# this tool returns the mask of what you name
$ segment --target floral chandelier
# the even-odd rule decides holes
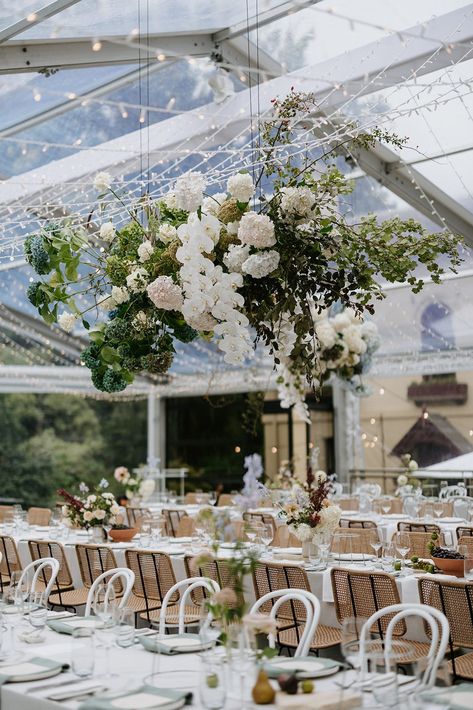
[[[378,129],[360,133],[353,124],[345,124],[327,146],[315,150],[294,148],[302,120],[318,110],[312,95],[293,92],[283,100],[273,100],[273,115],[260,126],[259,173],[237,172],[228,179],[225,192],[206,194],[206,177],[193,171],[178,178],[172,191],[154,203],[147,197],[128,208],[130,223],[118,230],[106,217],[107,211],[124,199],[114,190],[109,173],[99,173],[95,180],[101,216],[105,218],[95,235],[66,223],[51,223],[25,240],[25,258],[43,279],[31,284],[27,295],[47,323],[57,323],[68,332],[81,320],[91,342],[81,355],[96,388],[109,393],[124,390],[138,372],[165,373],[173,363],[174,339],[187,343],[199,338],[213,339],[229,364],[243,366],[258,341],[266,345],[273,358],[282,406],[293,407],[300,418],[309,419],[304,397],[308,385],[317,391],[333,372],[361,393],[361,378],[380,342],[374,324],[363,321],[363,312],[374,312],[374,302],[384,297],[378,280],[409,283],[415,293],[424,285],[414,270],[422,264],[436,283],[445,270],[437,261],[440,254],[449,257],[451,271],[459,264],[458,238],[446,232],[431,234],[414,220],[394,218],[379,223],[372,213],[354,224],[340,211],[339,200],[353,188],[336,166],[337,157],[348,149],[368,147],[378,140],[401,146],[401,139]],[[106,314],[91,324],[77,305],[77,295],[85,293],[93,298],[94,307]],[[343,311],[329,319],[329,308]]]

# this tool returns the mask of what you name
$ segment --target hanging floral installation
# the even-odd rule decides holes
[[[374,326],[362,320],[364,312],[373,313],[375,300],[383,298],[380,281],[408,282],[416,293],[424,284],[415,271],[421,264],[435,283],[446,270],[437,260],[445,254],[453,271],[460,261],[457,237],[445,232],[432,234],[414,220],[395,218],[379,222],[373,213],[354,223],[339,205],[352,186],[335,164],[342,151],[366,147],[378,140],[400,146],[402,140],[377,128],[366,133],[347,123],[324,146],[300,148],[300,121],[318,110],[313,95],[293,92],[284,99],[274,99],[272,116],[260,124],[259,173],[236,172],[227,179],[225,192],[206,194],[207,177],[194,171],[178,177],[172,191],[156,202],[147,197],[126,208],[131,221],[118,230],[106,213],[125,203],[125,197],[115,190],[109,173],[99,173],[95,180],[102,223],[94,233],[63,222],[51,223],[25,240],[25,257],[42,279],[30,285],[27,296],[47,323],[56,323],[69,332],[81,321],[91,342],[81,355],[96,388],[109,393],[124,390],[138,372],[165,373],[172,366],[175,340],[187,343],[199,338],[213,339],[230,365],[243,366],[258,342],[264,344],[273,358],[282,406],[291,407],[304,420],[309,416],[303,397],[308,386],[317,391],[333,372],[351,383],[365,371],[379,342]],[[92,299],[93,306],[81,311],[76,297],[81,293]],[[88,311],[100,307],[105,316],[88,320]],[[326,317],[333,306],[346,309],[331,319]]]

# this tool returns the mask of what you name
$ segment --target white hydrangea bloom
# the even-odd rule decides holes
[[[303,523],[297,526],[290,525],[289,528],[292,533],[303,543],[312,540],[313,535],[315,530],[307,524]]]
[[[349,350],[357,354],[363,354],[367,349],[366,343],[361,336],[361,328],[355,325],[351,325],[342,331],[343,339]]]
[[[138,248],[138,254],[140,262],[144,263],[149,260],[154,252],[154,248],[149,240],[145,240]]]
[[[110,173],[103,171],[97,173],[94,179],[94,189],[99,192],[104,192],[110,189],[112,181],[112,177]]]
[[[170,191],[165,195],[164,195],[162,199],[167,208],[171,210],[175,210],[178,209],[176,197],[174,191]]]
[[[73,314],[66,312],[61,313],[58,318],[58,323],[61,328],[66,332],[71,332],[73,329],[76,322],[77,317]]]
[[[253,195],[255,190],[253,180],[249,173],[238,173],[230,177],[227,182],[227,189],[231,196],[240,202],[245,203],[249,201]]]
[[[183,304],[183,296],[182,291],[179,285],[175,284],[171,277],[167,276],[160,276],[147,286],[147,293],[150,299],[157,308],[168,310],[180,311]]]
[[[242,217],[239,223],[238,236],[241,242],[259,248],[264,248],[273,246],[276,242],[274,225],[270,218],[266,215],[258,214],[254,212],[246,212]]]
[[[110,242],[115,238],[116,232],[112,222],[106,222],[101,225],[100,230],[100,237],[103,241]]]
[[[218,211],[220,207],[227,198],[226,193],[218,193],[207,197],[203,199],[202,206],[202,210],[205,214],[210,215],[217,216]]]
[[[237,220],[232,222],[227,223],[225,227],[228,234],[232,236],[236,236],[238,233],[239,227],[241,222]]]
[[[242,265],[242,271],[254,278],[262,278],[268,275],[277,269],[280,259],[280,253],[274,250],[270,250],[251,255]]]
[[[228,270],[232,272],[241,273],[243,264],[250,256],[250,245],[237,245],[233,244],[229,246],[227,253],[223,256],[223,261]]]
[[[346,328],[348,328],[352,323],[351,318],[344,312],[338,314],[331,320],[331,324],[337,332],[340,332]]]
[[[324,349],[328,349],[332,348],[335,344],[337,340],[337,334],[331,324],[327,321],[323,321],[318,323],[315,329],[316,331],[316,335],[321,347]]]
[[[116,286],[112,287],[111,297],[115,305],[119,305],[128,301],[130,297],[128,290],[124,287]]]
[[[97,302],[97,305],[99,309],[105,311],[109,311],[114,308],[116,304],[114,300],[111,295],[107,295],[109,296],[104,296],[101,300]]]
[[[172,225],[168,223],[162,223],[159,228],[158,233],[158,239],[165,244],[169,243],[177,238],[177,229]]]
[[[128,289],[133,293],[137,293],[142,292],[146,289],[148,277],[148,272],[143,268],[138,268],[134,270],[127,276],[126,281]]]
[[[199,172],[189,172],[179,177],[174,186],[174,191],[177,208],[189,212],[195,212],[201,206],[203,198],[203,191],[205,187],[205,177]]]
[[[307,187],[283,187],[280,192],[282,196],[280,204],[280,209],[283,215],[293,218],[309,218],[312,214],[316,198],[312,191]]]

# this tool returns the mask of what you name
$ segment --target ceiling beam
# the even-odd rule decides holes
[[[242,74],[249,85],[258,84],[272,78],[281,76],[284,72],[282,66],[267,53],[260,48],[253,42],[244,37],[236,37],[220,43],[217,55],[213,55],[217,62],[222,64],[226,68],[227,68],[241,80]]]
[[[11,25],[0,30],[0,45],[36,25],[52,17],[80,1],[81,0],[56,0],[36,11],[32,11],[25,17],[19,20]]]
[[[250,17],[246,20],[227,28],[221,30],[213,35],[214,40],[218,43],[225,40],[236,38],[263,27],[287,16],[298,12],[322,1],[320,0],[299,0],[296,2],[293,0],[289,0],[267,10]]]
[[[210,33],[179,33],[151,34],[146,37],[146,42],[137,43],[125,36],[110,36],[100,40],[101,46],[100,51],[93,51],[94,40],[89,37],[81,38],[26,40],[14,40],[0,46],[0,74],[18,73],[77,68],[83,68],[110,65],[133,64],[151,59],[157,60],[157,54],[162,54],[167,58],[186,56],[199,57],[210,56],[216,46]]]

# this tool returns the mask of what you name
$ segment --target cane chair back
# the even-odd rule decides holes
[[[52,516],[52,512],[49,508],[33,507],[29,507],[27,514],[27,521],[29,525],[48,526]]]
[[[190,556],[185,556],[185,562],[186,572],[189,577],[201,577],[209,579],[216,583],[221,589],[227,587],[234,589],[241,603],[243,600],[243,590],[235,589],[235,580],[232,573],[231,567],[226,560],[217,560],[213,559],[205,560]],[[196,590],[196,592],[193,596],[195,603],[201,603],[203,591]]]
[[[114,553],[109,547],[97,545],[79,544],[75,546],[78,560],[81,577],[84,587],[89,589],[100,575],[110,570],[118,567]],[[115,582],[115,594],[120,597],[123,593],[123,588],[119,576]]]
[[[125,555],[127,566],[135,573],[135,582],[133,588],[133,596],[142,599],[146,617],[150,620],[149,611],[160,608],[163,599],[167,592],[176,582],[175,576],[171,560],[167,554],[153,551],[127,549]],[[175,604],[178,600],[178,594],[174,599],[170,600]]]
[[[231,506],[234,504],[233,499],[233,495],[231,494],[223,493],[218,497],[217,506],[218,507]]]
[[[345,619],[352,617],[368,618],[380,609],[395,604],[399,604],[400,600],[395,578],[391,575],[381,572],[373,572],[353,571],[334,567],[331,572],[331,579],[337,619],[341,625]],[[392,616],[387,616],[380,619],[373,630],[374,633],[384,634]],[[395,630],[395,636],[403,636],[407,631],[405,621],[400,621]]]
[[[344,510],[359,510],[359,499],[355,497],[348,498],[341,498],[337,500],[337,506]]]
[[[56,559],[59,564],[59,571],[56,579],[55,588],[65,591],[73,588],[73,581],[63,545],[55,541],[34,541],[30,540],[28,544],[30,555],[32,560],[37,560],[48,557]]]
[[[279,563],[270,563],[258,562],[253,571],[253,583],[256,601],[273,592],[292,589],[296,591],[304,590],[310,593],[310,584],[305,570],[298,566],[292,566]],[[290,648],[298,648],[303,635],[306,623],[306,608],[304,604],[296,599],[290,599],[281,604],[278,609],[276,618],[279,622],[277,637],[279,645]],[[333,627],[318,624],[315,635],[310,644],[312,650],[334,646],[340,643],[340,631]],[[262,602],[259,611],[265,614],[270,614],[274,603],[274,599],[269,599]]]
[[[184,499],[184,504],[187,505],[193,505],[197,504],[197,499],[196,499],[198,494],[195,492],[189,492],[185,494]]]
[[[359,554],[373,554],[373,549],[370,544],[373,540],[373,533],[377,533],[377,530],[372,528],[365,529],[361,528],[338,528],[332,537],[331,552],[335,554],[348,554],[352,553]]]
[[[460,538],[468,537],[472,537],[473,539],[473,527],[469,526],[460,526],[456,528],[456,535],[458,540],[460,540]]]
[[[473,537],[469,536],[463,536],[459,538],[458,543],[457,542],[458,547],[463,546],[467,548],[469,554],[473,553]]]
[[[142,519],[151,516],[151,512],[147,508],[139,507],[134,507],[130,506],[126,508],[126,510],[128,523],[129,527],[135,528],[136,527],[140,527]]]
[[[195,523],[194,519],[187,515],[182,517],[179,522],[177,526],[175,537],[185,537],[192,536],[195,531]]]
[[[423,558],[430,558],[431,554],[429,549],[429,545],[431,542],[431,532],[408,532],[404,533],[409,537],[409,542],[410,548],[408,553],[409,557],[416,556]],[[439,534],[437,542],[440,546],[444,544],[444,538],[443,534]]]
[[[162,514],[164,518],[166,523],[166,527],[168,535],[175,538],[180,521],[184,518],[189,516],[185,511],[176,509],[163,509]]]
[[[442,509],[442,517],[452,517],[454,513],[453,510],[453,501],[445,500],[441,502],[437,501],[435,503],[427,501],[420,506],[419,511],[419,515],[424,518],[426,512],[433,513],[435,516],[435,511]]]
[[[13,506],[4,505],[0,505],[0,524],[2,524],[6,521],[12,519],[13,515],[13,510],[14,512]]]
[[[370,520],[356,520],[346,519],[342,518],[339,523],[339,528],[354,529],[377,529],[377,526],[375,522]]]
[[[276,530],[276,526],[275,521],[273,516],[269,514],[259,513],[244,513],[242,517],[245,522],[252,523],[261,523],[266,525],[271,525],[274,534]]]
[[[455,658],[454,654],[459,648],[468,649],[473,649],[473,584],[459,581],[441,580],[426,576],[419,579],[419,595],[421,603],[431,606],[439,610],[446,616],[450,626],[450,649],[452,658],[450,662],[454,676],[473,680],[473,652]]]
[[[440,532],[440,527],[433,523],[428,523],[405,521],[399,521],[397,525],[397,530],[400,532],[427,533],[436,532],[438,535]]]
[[[277,527],[272,543],[272,547],[302,547],[302,542],[291,532],[286,524],[284,524]]]
[[[0,579],[2,591],[3,591],[3,585],[9,583],[12,572],[21,570],[22,568],[16,544],[13,538],[9,536],[0,536],[0,550],[1,554],[0,571]]]

